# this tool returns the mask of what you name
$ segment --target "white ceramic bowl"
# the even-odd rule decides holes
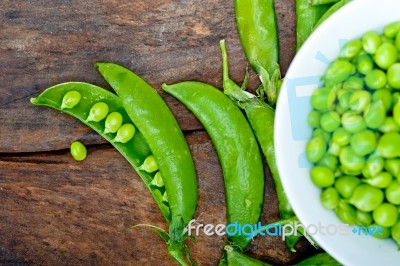
[[[320,26],[309,38],[297,54],[287,72],[278,103],[275,122],[275,145],[278,167],[286,193],[295,212],[303,225],[309,226],[313,234],[318,225],[326,227],[330,225],[329,234],[316,233],[313,237],[321,247],[342,264],[347,265],[400,265],[400,254],[394,241],[377,239],[371,236],[351,232],[352,227],[343,235],[333,234],[339,225],[344,225],[333,212],[323,208],[319,200],[320,190],[311,181],[309,176],[310,166],[305,157],[305,148],[312,132],[307,123],[307,115],[311,109],[310,98],[313,91],[317,88],[320,78],[325,72],[330,62],[338,57],[340,47],[345,41],[361,37],[363,33],[372,30],[382,32],[384,26],[392,22],[400,20],[400,0],[354,0],[338,11]]]

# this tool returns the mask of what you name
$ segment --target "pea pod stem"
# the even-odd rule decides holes
[[[163,90],[173,96],[184,104],[201,122],[210,136],[217,151],[223,173],[226,193],[227,213],[227,223],[232,224],[236,223],[241,224],[252,224],[257,223],[261,213],[263,203],[264,191],[264,175],[262,161],[259,149],[254,135],[245,117],[238,107],[225,95],[219,90],[207,84],[199,82],[183,82],[171,85],[162,84]],[[235,235],[228,237],[235,245],[242,249],[246,247],[250,241],[245,235]]]
[[[187,236],[183,233],[186,226],[194,215],[197,202],[197,180],[194,165],[189,148],[179,125],[168,106],[157,92],[145,81],[140,77],[131,71],[119,65],[111,63],[97,63],[96,65],[100,73],[116,92],[121,100],[128,115],[137,128],[143,133],[156,161],[164,182],[168,200],[171,215],[171,219],[169,225],[169,232],[168,251],[170,255],[182,265],[184,261],[183,256],[183,242]]]

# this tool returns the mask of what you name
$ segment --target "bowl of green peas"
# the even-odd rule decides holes
[[[400,157],[400,12],[400,2],[396,0],[357,0],[351,2],[335,13],[319,27],[315,31],[304,44],[294,59],[286,75],[278,102],[275,121],[275,144],[277,163],[285,191],[296,214],[306,230],[323,249],[344,265],[396,265],[400,260]]]

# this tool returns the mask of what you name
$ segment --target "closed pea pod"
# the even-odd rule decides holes
[[[225,184],[227,209],[227,223],[254,224],[258,221],[261,212],[263,200],[264,177],[261,157],[257,142],[248,122],[237,106],[225,95],[217,89],[209,85],[198,82],[183,82],[171,85],[163,84],[162,89],[182,102],[200,120],[210,136],[216,148],[219,157],[223,172]],[[249,242],[244,235],[232,235],[229,239],[241,248],[246,247]],[[220,121],[226,121],[221,124]]]
[[[129,117],[138,129],[144,135],[161,174],[165,185],[165,189],[168,194],[168,202],[171,215],[171,219],[169,225],[169,241],[167,241],[169,254],[180,263],[185,266],[183,241],[185,238],[182,231],[192,218],[195,212],[197,200],[197,182],[194,165],[187,143],[181,130],[174,116],[166,104],[156,91],[141,78],[131,71],[121,66],[110,63],[98,63],[96,65],[100,73],[116,92],[120,98]]]

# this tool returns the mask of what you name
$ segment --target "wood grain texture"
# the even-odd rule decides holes
[[[247,63],[242,51],[235,26],[233,1],[215,0],[158,0],[154,1],[102,0],[97,1],[81,0],[56,1],[52,0],[2,0],[0,6],[0,162],[0,264],[9,265],[175,265],[166,253],[165,244],[150,229],[140,227],[132,231],[128,229],[132,224],[147,223],[166,229],[167,225],[146,188],[122,156],[94,132],[73,118],[51,109],[31,106],[29,100],[51,85],[68,81],[85,81],[108,88],[92,65],[100,60],[119,63],[135,71],[157,89],[173,111],[185,133],[195,161],[199,182],[199,204],[195,218],[200,222],[216,224],[225,222],[225,197],[220,165],[211,141],[195,117],[177,101],[160,91],[160,84],[189,80],[200,80],[221,88],[221,70],[219,40],[225,38],[230,56],[231,76],[238,82],[242,81]],[[278,265],[291,264],[316,251],[304,240],[299,244],[297,253],[290,253],[279,238],[264,237],[255,239],[246,251],[249,255]],[[294,0],[275,1],[279,24],[281,65],[284,74],[295,52]],[[195,261],[201,265],[216,265],[223,249],[224,238],[200,236],[191,247]],[[269,172],[266,167],[266,192],[262,223],[278,220],[277,199]],[[89,148],[88,158],[80,163],[73,161],[68,152],[70,141],[81,139]],[[251,89],[257,88],[259,78],[251,71]]]

